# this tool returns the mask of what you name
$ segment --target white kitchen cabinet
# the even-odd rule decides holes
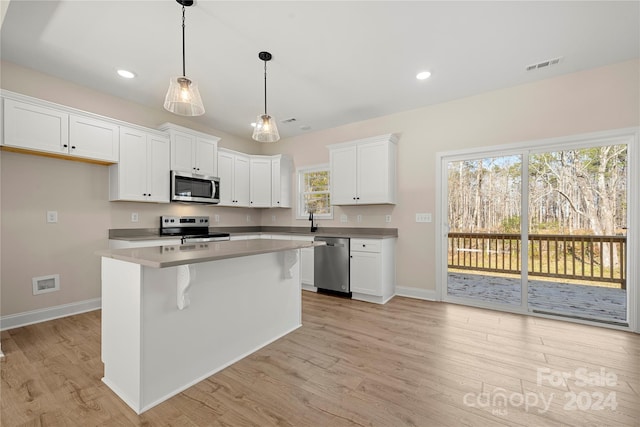
[[[302,248],[300,251],[300,273],[302,288],[305,290],[316,292],[318,290],[314,286],[314,247]],[[290,240],[314,242],[314,235],[291,235]],[[273,238],[279,238],[274,235]]]
[[[292,207],[292,187],[291,185],[292,181],[293,165],[290,157],[283,155],[275,155],[271,157],[271,207],[290,208]]]
[[[329,145],[330,155],[331,190],[331,204],[336,205],[389,204],[396,204],[396,174],[397,136],[389,134],[345,143]]]
[[[220,179],[220,206],[249,207],[250,197],[250,160],[248,155],[230,150],[220,149],[218,152],[218,175]]]
[[[119,132],[120,126],[110,122],[93,118],[72,114],[69,117],[69,155],[78,156],[83,158],[101,160],[116,163],[119,161]]]
[[[378,239],[358,239],[351,239],[350,246],[350,288],[354,299],[383,304],[393,297],[395,293],[395,248],[396,238]]]
[[[217,167],[217,158],[218,142],[220,138],[202,133],[170,123],[165,123],[158,128],[169,133],[171,140],[171,170],[194,173],[211,176],[218,176]]]
[[[120,154],[120,162],[109,167],[110,191],[110,200],[142,201],[146,202],[169,203],[170,199],[170,140],[165,134],[154,131],[145,131],[140,129],[121,127],[120,132],[121,149]]]
[[[4,98],[4,132],[3,145],[61,154],[68,154],[68,113],[56,109],[17,101]]]
[[[117,163],[119,158],[119,125],[114,122],[87,115],[72,113],[68,111],[75,111],[33,98],[33,102],[25,102],[16,99],[4,98],[4,126],[3,145],[36,152],[48,153],[58,156],[72,158],[80,158],[99,163]]]
[[[272,195],[271,193],[272,189],[271,181],[272,177],[272,162],[270,156],[250,156],[250,207],[258,208],[271,207]]]

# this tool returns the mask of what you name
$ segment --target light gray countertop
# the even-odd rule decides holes
[[[160,268],[220,260],[230,258],[242,257],[267,253],[301,249],[324,244],[320,242],[316,243],[299,241],[260,239],[186,244],[123,249],[117,249],[98,251],[97,255],[138,264],[149,267]]]
[[[320,227],[317,232],[311,233],[308,227],[288,227],[266,226],[254,226],[252,227],[210,227],[210,232],[226,232],[231,234],[231,236],[247,235],[275,234],[332,237],[365,238],[377,239],[394,238],[398,238],[398,230],[395,228],[371,228],[349,227]],[[179,239],[179,236],[160,236],[158,228],[151,228],[149,229],[113,229],[109,230],[109,239],[117,240],[136,241],[148,240]]]

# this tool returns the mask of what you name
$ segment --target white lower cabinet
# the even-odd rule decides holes
[[[300,251],[300,275],[303,290],[318,291],[314,286],[314,247],[309,248],[302,248]],[[274,234],[270,237],[274,239],[289,240],[314,242],[314,236],[298,235],[283,235]]]
[[[314,248],[302,248],[301,251],[301,282],[306,289],[305,285],[312,287],[311,290],[317,290],[314,286]]]
[[[396,238],[380,239],[357,239],[351,239],[350,246],[350,287],[353,299],[361,300],[375,303],[384,304],[394,296],[395,292],[395,248]]]

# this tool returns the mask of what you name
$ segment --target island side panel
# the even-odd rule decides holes
[[[104,364],[104,376],[102,380],[123,400],[139,414],[141,410],[141,366],[141,279],[142,269],[140,265],[104,257],[102,257],[102,308],[101,312],[102,348],[102,360]]]
[[[176,267],[157,269],[143,266],[143,315],[142,411],[146,410],[301,326],[301,292],[298,250],[288,252],[295,255],[295,264],[285,262],[286,251],[193,264],[191,266],[190,304],[182,310],[178,309],[176,301]],[[289,271],[293,277],[286,277]]]

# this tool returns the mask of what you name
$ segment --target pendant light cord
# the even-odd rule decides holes
[[[267,62],[265,59],[264,64],[264,81],[265,81],[264,85],[265,111],[265,115],[267,115]]]
[[[186,77],[185,58],[185,7],[183,4],[182,9],[182,51],[183,73],[183,77]]]

